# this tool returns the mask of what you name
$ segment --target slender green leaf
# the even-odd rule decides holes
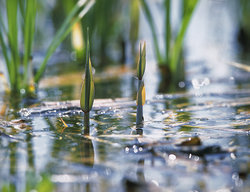
[[[28,82],[29,61],[31,56],[32,46],[34,38],[35,27],[36,11],[36,0],[30,0],[26,1],[25,19],[24,40],[24,48],[25,46],[24,53],[24,58],[23,62],[24,66],[24,86],[27,86]]]
[[[2,35],[1,30],[0,31],[0,44],[2,48],[3,56],[4,56],[8,71],[9,74],[11,74],[10,65],[10,63],[7,52],[7,48]]]
[[[4,35],[8,36],[7,35],[7,30],[4,24],[1,14],[0,15],[0,29],[1,31],[1,28],[4,33]]]
[[[13,73],[10,78],[11,80],[11,84],[13,89],[19,89],[19,85],[20,83],[19,78],[20,80],[19,73],[19,63],[20,63],[19,59],[18,40],[18,27],[17,16],[18,0],[10,0],[12,1],[6,0],[6,4],[8,23],[8,37],[11,55],[11,60],[10,67],[13,72]]]
[[[86,54],[85,73],[85,78],[82,86],[81,93],[80,104],[81,108],[85,113],[90,111],[92,108],[93,103],[94,99],[94,83],[93,78],[91,61],[90,56],[90,52],[89,33],[89,28],[87,28],[87,43]]]
[[[86,82],[85,79],[82,85],[81,91],[81,95],[80,104],[82,110],[85,112],[89,112],[92,108],[94,100],[94,96],[95,92],[94,87],[94,82],[92,79],[90,83],[90,88],[88,92],[90,94],[87,94],[86,90],[87,90]],[[86,96],[88,99],[87,101]],[[88,98],[87,95],[88,95],[89,95]]]
[[[130,0],[130,24],[131,22],[130,27],[130,39],[132,42],[136,42],[137,38],[138,40],[139,28],[140,13],[139,6],[139,1],[137,0]]]
[[[139,80],[142,80],[145,70],[146,62],[146,43],[144,40],[143,44],[142,46],[140,42],[140,46],[139,59],[137,66],[137,76]]]
[[[35,76],[35,82],[38,83],[44,72],[48,61],[56,49],[60,44],[67,36],[70,32],[74,24],[80,20],[89,10],[93,5],[95,1],[93,0],[87,2],[88,4],[86,5],[86,1],[80,1],[84,3],[83,4],[79,3],[77,3],[67,17],[63,24],[60,28],[58,32],[56,34],[48,49],[46,53],[46,55],[38,71]],[[82,6],[84,6],[83,10],[79,13],[80,9],[81,11]]]
[[[185,35],[187,29],[189,25],[190,21],[192,17],[192,15],[198,2],[198,0],[191,0],[187,1],[187,7],[185,8],[184,15],[182,21],[181,27],[180,29],[174,45],[173,48],[170,61],[170,67],[171,71],[176,72],[177,67],[177,63],[180,55],[181,49]]]
[[[87,63],[89,69],[86,71],[85,69],[85,78],[83,84],[82,83],[81,94],[80,105],[82,110],[85,112],[89,112],[92,108],[94,100],[94,84],[93,77],[92,73],[91,60],[89,59],[88,65]]]
[[[159,47],[157,35],[156,31],[156,27],[154,23],[153,16],[152,16],[148,5],[146,1],[147,0],[140,0],[142,7],[143,10],[149,24],[150,28],[152,32],[153,37],[154,47],[156,53],[157,61],[161,63],[163,59],[162,58]]]
[[[171,3],[170,1],[172,0],[165,0],[165,7],[166,11],[165,16],[165,43],[166,63],[169,64],[170,54],[170,48],[172,35],[171,28],[171,16],[170,18],[171,13],[170,11],[171,7]]]

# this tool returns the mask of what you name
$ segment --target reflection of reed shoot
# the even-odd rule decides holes
[[[93,79],[91,62],[90,55],[89,33],[89,32],[88,28],[87,31],[87,41],[86,54],[85,73],[85,78],[82,85],[81,92],[80,104],[81,108],[84,113],[84,125],[87,130],[89,129],[89,113],[92,108],[93,103],[94,99],[94,83]]]
[[[147,43],[143,42],[143,46],[140,42],[139,59],[137,66],[137,70],[138,84],[137,101],[137,107],[136,124],[138,125],[142,123],[143,121],[143,106],[145,102],[145,90],[144,86],[143,77],[145,71],[146,61],[146,44]]]

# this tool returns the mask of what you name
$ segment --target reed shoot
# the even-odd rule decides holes
[[[85,77],[82,84],[81,93],[80,104],[81,108],[84,113],[84,121],[85,129],[89,129],[89,113],[92,108],[94,100],[94,82],[93,78],[91,61],[90,56],[90,52],[89,35],[89,31],[87,28],[87,43],[86,54],[85,73]]]
[[[137,66],[137,72],[138,84],[137,101],[137,110],[136,121],[136,125],[140,125],[143,121],[143,106],[145,102],[145,89],[143,80],[143,76],[145,71],[146,63],[146,42],[143,42],[143,46],[141,42],[140,45],[139,56],[139,60]]]

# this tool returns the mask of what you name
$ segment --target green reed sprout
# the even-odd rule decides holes
[[[144,41],[142,46],[142,43],[140,43],[139,58],[139,60],[137,66],[137,72],[138,84],[137,101],[137,111],[136,120],[136,124],[139,125],[143,122],[143,106],[145,102],[145,89],[143,80],[143,76],[145,71],[146,63],[146,42]]]
[[[7,71],[8,75],[4,75],[9,78],[8,79],[9,86],[11,91],[15,95],[20,93],[20,90],[25,90],[26,93],[29,93],[30,91],[34,91],[34,84],[39,82],[45,70],[47,63],[49,59],[63,40],[64,40],[71,31],[75,23],[79,22],[84,16],[88,12],[95,2],[95,0],[79,0],[75,5],[65,20],[53,39],[45,55],[44,59],[42,63],[35,74],[33,74],[32,57],[32,49],[34,41],[34,37],[36,21],[37,5],[37,0],[6,0],[5,5],[6,5],[6,9],[7,26],[4,21],[5,16],[1,13],[6,13],[3,11],[1,12],[0,17],[0,48],[4,58]],[[23,57],[21,56],[19,48],[23,48]],[[23,42],[23,44],[19,43]]]
[[[87,43],[86,54],[85,73],[85,77],[82,84],[81,93],[80,104],[81,108],[84,113],[84,120],[85,128],[88,129],[89,125],[89,113],[92,108],[94,99],[94,82],[93,78],[91,62],[90,55],[89,33],[89,32],[88,28],[87,31]]]

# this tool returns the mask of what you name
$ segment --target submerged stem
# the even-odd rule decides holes
[[[137,104],[137,110],[136,121],[136,125],[140,125],[142,123],[143,119],[143,105],[142,105],[138,103]],[[142,83],[142,80],[139,80],[138,83],[138,93],[140,91],[140,87]]]

